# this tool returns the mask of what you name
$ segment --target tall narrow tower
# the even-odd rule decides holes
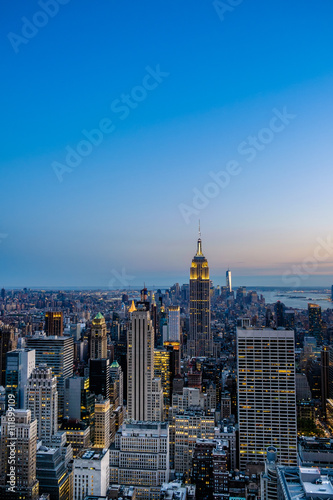
[[[210,290],[209,269],[207,260],[202,252],[201,234],[199,228],[199,236],[197,244],[197,251],[192,261],[190,272],[190,328],[188,342],[188,354],[191,356],[204,356],[211,357],[213,353],[213,344],[210,326]]]
[[[232,293],[232,287],[231,272],[229,268],[226,272],[226,285],[228,292]]]
[[[149,310],[149,304],[143,300],[137,304],[137,310],[131,312],[131,325],[128,334],[127,356],[128,360],[128,399],[127,404],[128,418],[142,421],[153,420],[153,389],[154,367],[154,331]]]
[[[95,317],[92,323],[91,332],[91,346],[90,359],[107,359],[107,331],[106,324],[104,316],[99,312]]]

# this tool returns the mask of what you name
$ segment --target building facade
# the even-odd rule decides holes
[[[189,332],[187,344],[187,354],[192,357],[201,356],[211,357],[213,354],[213,342],[210,324],[210,284],[208,263],[202,252],[202,244],[200,237],[197,244],[197,251],[192,261],[190,272],[190,317]]]
[[[296,394],[295,371],[294,332],[289,330],[253,329],[237,329],[237,364],[238,374],[237,378],[240,468],[245,470],[247,464],[254,461],[264,462],[265,453],[268,446],[274,446],[277,450],[279,463],[286,465],[295,465],[297,461]]]

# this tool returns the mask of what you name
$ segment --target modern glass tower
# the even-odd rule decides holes
[[[190,327],[188,339],[188,346],[187,351],[189,356],[193,357],[198,356],[212,357],[213,353],[213,343],[210,325],[210,288],[209,269],[207,260],[202,252],[202,244],[200,234],[197,244],[197,251],[192,261],[190,272]]]

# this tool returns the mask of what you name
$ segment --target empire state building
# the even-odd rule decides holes
[[[213,341],[210,326],[210,288],[209,269],[207,260],[202,252],[202,242],[199,232],[199,238],[197,244],[197,251],[192,261],[190,272],[190,327],[188,341],[188,347],[187,351],[189,356],[194,357],[212,357],[213,353]]]

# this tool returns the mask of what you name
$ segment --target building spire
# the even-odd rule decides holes
[[[200,219],[199,221],[199,226],[197,247],[197,251],[196,256],[203,256],[202,249],[201,231],[200,226]]]

